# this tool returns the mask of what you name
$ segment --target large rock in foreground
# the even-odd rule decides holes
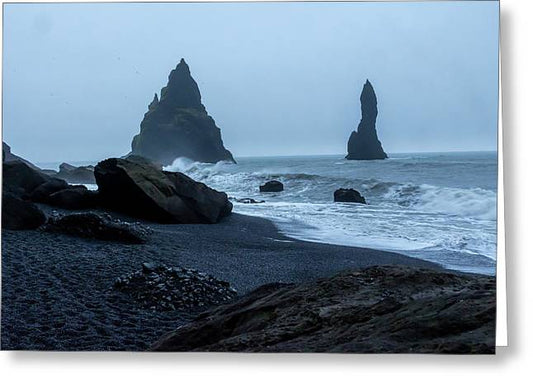
[[[201,102],[201,96],[196,82],[191,76],[188,66],[182,58],[176,68],[170,73],[168,83],[161,91],[161,99],[159,100],[156,93],[140,126],[140,133],[133,138],[131,154],[142,156],[165,165],[170,165],[176,158],[183,157],[202,162],[213,163],[224,160],[234,162],[233,156],[223,145],[220,130]]]
[[[151,349],[157,351],[217,351],[250,352],[427,353],[495,353],[495,277],[446,273],[433,270],[398,266],[383,266],[342,273],[334,277],[303,285],[288,285],[274,284],[263,286],[229,305],[224,305],[201,314],[196,320],[161,338]]]
[[[378,140],[376,128],[376,120],[378,112],[377,107],[377,101],[375,93],[371,83],[367,80],[364,86],[360,97],[362,117],[357,130],[352,132],[348,142],[348,153],[346,159],[354,160],[363,160],[386,159],[387,155],[383,149],[380,141]]]
[[[41,185],[51,180],[49,176],[31,167],[25,162],[18,160],[3,163],[3,189],[23,197],[30,196],[35,189]]]
[[[100,201],[105,207],[137,217],[162,223],[214,223],[231,213],[232,205],[225,193],[214,190],[202,183],[197,182],[181,173],[164,172],[147,163],[137,162],[125,159],[112,158],[100,162],[95,168],[95,176],[99,191]]]
[[[35,229],[42,225],[46,221],[46,217],[42,211],[34,204],[19,198],[13,194],[4,192],[2,196],[2,228],[12,230],[22,230]]]

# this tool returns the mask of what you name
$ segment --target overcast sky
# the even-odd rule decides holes
[[[351,131],[355,129],[360,119],[359,95],[367,78],[373,83],[378,99],[378,134],[386,152],[469,150],[495,150],[497,145],[498,63],[498,1],[467,2],[347,3],[105,4],[6,4],[4,18],[3,93],[3,136],[14,152],[35,162],[95,160],[126,154],[154,93],[166,85],[168,74],[184,56],[200,88],[204,105],[221,129],[225,146],[237,156],[270,155],[343,154]]]

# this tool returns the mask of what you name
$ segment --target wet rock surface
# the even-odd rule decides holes
[[[145,243],[152,232],[150,228],[139,223],[132,223],[114,219],[109,214],[83,213],[77,213],[65,215],[61,215],[57,212],[48,219],[47,223],[43,226],[43,230],[47,232],[65,234],[85,238],[109,241],[137,244]]]
[[[366,204],[366,200],[365,199],[357,190],[353,189],[344,189],[343,188],[336,190],[334,193],[334,202],[349,202]]]
[[[148,263],[143,263],[142,269],[131,274],[120,277],[114,282],[114,289],[128,295],[144,308],[163,311],[188,309],[225,303],[234,298],[237,294],[236,290],[232,288],[228,282],[223,281],[199,271],[180,267],[171,267],[160,264]]]
[[[301,285],[273,284],[262,286],[231,304],[218,307],[205,312],[192,322],[162,337],[151,349],[157,351],[223,351],[246,352],[318,352],[389,353],[495,353],[495,277],[460,274],[402,266],[380,266],[345,272],[332,277]]]
[[[264,184],[260,186],[260,192],[280,192],[284,190],[284,186],[281,182],[276,180],[271,180],[273,181],[269,181]]]

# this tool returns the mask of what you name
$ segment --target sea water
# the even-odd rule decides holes
[[[470,152],[466,153],[416,153],[390,154],[388,160],[352,161],[344,159],[343,155],[325,156],[263,157],[236,157],[237,164],[222,162],[211,164],[195,162],[180,157],[165,170],[182,172],[234,198],[252,198],[265,203],[247,204],[234,201],[234,212],[271,219],[284,235],[303,240],[331,244],[372,248],[401,253],[439,263],[450,269],[487,274],[495,274],[497,230],[497,152]],[[355,188],[366,198],[367,204],[333,203],[333,192],[340,188]],[[259,185],[274,179],[281,181],[285,191],[277,193],[259,193]],[[57,164],[45,164],[42,168],[57,168]],[[74,165],[94,164],[94,162],[73,162]],[[91,189],[97,189],[96,185],[89,185]]]
[[[265,203],[247,204],[234,201],[234,212],[267,218],[273,221],[284,235],[303,240],[332,244],[372,248],[401,253],[439,263],[450,269],[487,274],[495,274],[497,230],[497,152],[471,152],[467,153],[427,153],[391,154],[388,160],[350,161],[341,156],[249,157],[237,158],[237,164],[220,162],[214,165],[194,162],[181,157],[165,168],[170,171],[180,171],[234,198],[252,198]],[[340,188],[355,188],[366,198],[367,204],[333,203],[333,192]],[[285,191],[277,193],[259,193],[259,186],[269,180],[281,180]]]

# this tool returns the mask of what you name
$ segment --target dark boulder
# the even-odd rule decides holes
[[[4,189],[23,197],[29,196],[36,188],[51,179],[49,176],[39,171],[32,168],[22,161],[17,160],[3,163],[3,181]]]
[[[42,211],[34,204],[19,198],[11,193],[4,192],[2,196],[2,228],[12,230],[18,230],[35,229],[42,225],[46,221],[46,217]]]
[[[495,352],[495,325],[496,299],[495,278],[490,276],[471,275],[400,266],[384,266],[344,272],[333,277],[306,284],[291,285],[275,284],[263,286],[230,304],[217,307],[202,313],[193,321],[164,336],[152,347],[152,351],[279,352],[385,353],[435,353],[474,354]]]
[[[366,204],[366,200],[365,199],[357,190],[351,189],[344,189],[343,188],[336,190],[334,193],[334,202],[352,202]]]
[[[123,159],[112,158],[98,163],[95,169],[95,175],[103,205],[111,209],[134,216],[162,223],[214,223],[231,212],[232,204],[228,200],[227,195],[212,189],[201,183],[195,181],[180,173],[173,173],[160,171],[150,164]]]
[[[156,95],[150,104],[142,122],[140,126],[140,133],[135,136],[132,142],[132,154],[142,156],[165,165],[170,165],[176,158],[183,157],[202,162],[213,163],[220,161],[226,161],[235,162],[231,153],[224,147],[221,136],[221,132],[201,102],[201,96],[196,82],[191,76],[188,65],[182,59],[175,69],[170,73],[167,86],[162,89],[160,100]]]
[[[141,225],[114,220],[108,215],[101,215],[90,213],[80,213],[51,217],[43,229],[48,232],[65,234],[85,238],[136,244],[140,244],[146,242],[150,229]]]
[[[73,166],[67,163],[62,163],[59,167],[59,172],[54,176],[57,178],[62,179],[70,183],[78,183],[93,184],[95,183],[94,172],[94,166],[81,166],[79,167]]]
[[[284,190],[284,187],[282,183],[276,180],[271,180],[273,181],[269,181],[264,184],[260,186],[260,192],[280,192]]]
[[[74,210],[92,208],[98,205],[98,192],[88,190],[84,185],[74,185],[54,193],[48,197],[48,202],[50,205],[66,209]]]
[[[363,160],[386,159],[387,155],[383,150],[381,143],[377,137],[376,120],[378,112],[377,107],[377,101],[375,93],[371,83],[367,80],[364,86],[360,97],[362,117],[357,130],[352,132],[348,142],[348,154],[346,158],[352,160]]]
[[[59,191],[69,188],[68,183],[61,179],[53,178],[46,182],[43,183],[33,190],[30,196],[30,199],[35,202],[45,203],[49,203],[49,197],[53,194]]]

